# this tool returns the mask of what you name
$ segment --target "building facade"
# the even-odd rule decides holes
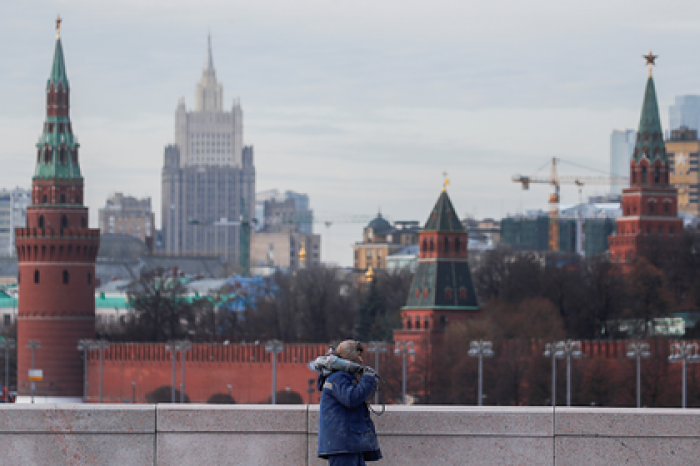
[[[99,228],[102,234],[126,234],[138,238],[146,244],[152,252],[154,246],[155,228],[155,214],[151,208],[151,197],[140,199],[129,196],[125,196],[121,193],[116,193],[107,199],[104,208],[99,209],[98,214],[98,220]]]
[[[630,166],[630,188],[623,190],[622,209],[622,216],[617,219],[616,235],[609,237],[611,259],[628,268],[637,257],[646,253],[652,248],[661,247],[666,239],[682,234],[683,223],[677,214],[678,201],[676,189],[670,183],[671,164],[665,147],[653,77],[650,72],[646,87],[635,148]]]
[[[313,267],[321,265],[321,239],[320,235],[302,233],[294,231],[288,231],[268,232],[264,231],[253,234],[251,245],[251,267],[270,267],[283,270],[296,270],[301,267]],[[300,254],[303,248],[306,254],[304,264],[300,261]]]
[[[37,146],[36,166],[32,182],[32,205],[28,207],[26,227],[15,229],[15,243],[19,265],[18,282],[19,286],[17,356],[18,402],[29,402],[32,383],[36,383],[36,395],[44,402],[81,402],[83,392],[83,366],[77,346],[80,339],[95,338],[95,262],[99,247],[100,230],[88,228],[88,209],[84,205],[84,182],[79,163],[79,146],[73,132],[69,112],[70,93],[60,35],[57,34],[53,64],[46,88],[46,119]],[[30,368],[43,369],[43,381],[29,383],[28,372]]]
[[[15,238],[14,229],[26,225],[26,214],[27,208],[31,203],[31,191],[17,187],[13,190],[9,190],[3,189],[0,193],[0,256],[15,256],[16,252],[15,247]]]
[[[162,214],[163,248],[165,253],[184,255],[220,255],[226,262],[243,263],[249,256],[250,241],[248,229],[241,224],[254,219],[255,199],[255,172],[252,147],[243,145],[243,135],[242,110],[237,100],[229,111],[223,110],[223,90],[216,78],[210,40],[201,81],[196,86],[194,112],[186,109],[184,99],[180,99],[175,116],[175,144],[165,147],[162,175]]]
[[[625,177],[629,169],[629,165],[635,145],[636,137],[636,132],[631,129],[625,129],[623,130],[613,130],[610,139],[610,173],[612,177]],[[620,195],[623,189],[628,187],[628,185],[617,184],[614,179],[611,181],[610,190],[610,194]]]
[[[679,129],[683,127],[700,131],[700,95],[684,95],[675,97],[675,103],[669,107],[670,127],[671,131]]]
[[[666,141],[666,148],[671,168],[670,183],[678,190],[678,211],[698,216],[700,212],[699,196],[700,190],[700,173],[698,169],[700,146],[697,135],[697,130],[682,128],[671,131],[671,138]]]
[[[374,270],[387,270],[387,257],[407,246],[418,244],[420,229],[419,223],[415,221],[396,221],[393,226],[379,213],[363,230],[363,241],[353,244],[354,263],[354,271],[366,273],[370,268]]]

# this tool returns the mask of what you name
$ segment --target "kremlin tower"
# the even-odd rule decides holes
[[[442,343],[446,327],[451,323],[463,321],[478,314],[479,308],[468,262],[468,235],[460,221],[445,189],[443,189],[420,235],[420,249],[418,265],[409,293],[406,306],[401,309],[402,328],[394,331],[394,341],[413,341],[417,354],[423,349],[429,351]]]
[[[614,236],[609,237],[610,254],[613,261],[623,264],[626,270],[634,259],[669,239],[682,233],[683,223],[677,214],[677,190],[669,183],[670,173],[670,161],[666,152],[660,120],[657,99],[651,69],[656,57],[649,53],[645,58],[650,66],[635,148],[630,165],[630,188],[623,190],[622,206],[622,216],[617,219],[617,230]]]
[[[36,165],[32,183],[32,206],[27,209],[27,227],[14,230],[19,267],[18,342],[18,402],[28,402],[30,398],[30,384],[27,371],[32,367],[32,350],[27,347],[32,340],[41,346],[35,350],[34,368],[43,370],[43,380],[36,383],[35,395],[37,402],[82,402],[83,384],[83,363],[77,348],[79,339],[95,338],[95,263],[100,241],[99,230],[88,228],[88,209],[84,205],[84,183],[79,164],[79,145],[73,133],[69,113],[70,91],[61,43],[59,18],[57,22],[57,36],[53,62],[46,88],[46,117],[42,133],[36,145]]]

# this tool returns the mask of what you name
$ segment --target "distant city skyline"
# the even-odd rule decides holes
[[[180,96],[192,107],[192,84],[199,79],[209,30],[216,50],[217,78],[226,85],[224,103],[239,97],[246,111],[245,144],[255,144],[258,192],[275,187],[308,194],[316,216],[375,214],[379,209],[393,220],[419,220],[422,224],[442,184],[442,171],[447,171],[452,182],[447,190],[462,214],[497,218],[516,211],[547,208],[548,187],[540,186],[524,192],[510,178],[515,173],[530,174],[554,156],[578,161],[607,172],[611,129],[637,127],[647,72],[641,56],[651,49],[660,56],[654,71],[664,131],[669,130],[668,111],[676,96],[700,93],[693,62],[700,22],[700,4],[675,1],[673,9],[655,2],[606,2],[595,0],[580,5],[546,1],[525,4],[508,0],[494,4],[468,4],[455,0],[436,4],[406,0],[331,2],[315,0],[248,2],[123,1],[106,4],[74,0],[7,3],[0,24],[0,47],[6,64],[0,74],[1,187],[24,186],[33,169],[36,136],[41,132],[44,104],[42,97],[54,44],[53,22],[58,11],[64,19],[62,36],[72,90],[72,121],[81,143],[81,167],[87,180],[86,202],[96,223],[98,208],[112,192],[152,198],[154,211],[160,212],[160,174],[164,146],[173,140],[172,114]],[[352,265],[352,243],[361,239],[363,225],[314,226],[323,236],[325,259],[345,265]],[[562,189],[562,203],[571,204],[579,198],[576,189]],[[584,197],[603,192],[603,187],[585,187]]]

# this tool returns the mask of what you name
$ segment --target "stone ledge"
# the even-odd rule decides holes
[[[554,435],[559,436],[602,437],[700,437],[700,409],[636,408],[557,408],[554,417]]]
[[[159,404],[156,410],[158,432],[224,432],[237,433],[253,432],[286,433],[307,433],[307,405],[220,405],[216,407],[204,404],[198,405],[179,405]]]
[[[125,409],[124,405],[94,404],[6,404],[0,406],[0,433],[48,433],[52,434],[61,433],[118,434],[122,433],[131,434],[155,433],[155,415],[156,409],[154,405],[132,405]]]

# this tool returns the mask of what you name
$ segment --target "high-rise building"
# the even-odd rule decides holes
[[[154,229],[155,221],[155,215],[151,208],[151,198],[137,199],[130,196],[124,196],[123,193],[116,193],[107,199],[104,208],[99,209],[98,214],[98,222],[100,230],[103,234],[125,234],[138,238],[146,244],[153,251],[155,231]]]
[[[242,112],[239,102],[235,101],[230,111],[223,110],[223,89],[217,80],[212,56],[210,37],[201,81],[196,86],[194,111],[187,111],[183,98],[178,104],[175,117],[175,144],[165,148],[162,176],[162,225],[165,254],[220,255],[227,261],[236,263],[246,261],[250,241],[247,227],[242,228],[242,223],[246,224],[254,218],[255,200],[255,172],[252,147],[243,145]]]
[[[636,136],[636,131],[629,129],[623,130],[613,130],[610,139],[610,172],[612,177],[625,177],[629,170],[629,166],[635,144]],[[610,190],[610,194],[621,194],[623,189],[628,187],[628,184],[625,185],[615,184],[615,181],[611,181]]]
[[[699,168],[700,142],[697,135],[698,131],[694,129],[681,128],[671,132],[671,138],[666,141],[666,148],[671,166],[671,177],[670,182],[678,191],[678,208],[680,212],[696,215],[700,215],[699,193],[700,189],[700,175]]]
[[[636,257],[646,254],[649,249],[661,246],[665,240],[682,233],[683,223],[677,214],[678,200],[677,191],[670,183],[670,173],[671,167],[664,143],[654,82],[650,72],[646,87],[635,148],[630,166],[630,188],[623,190],[622,209],[622,216],[617,219],[616,235],[609,237],[610,251],[612,259],[628,268]],[[650,53],[649,61],[654,62]]]
[[[672,131],[684,127],[688,129],[700,130],[700,95],[686,95],[682,96],[676,96],[675,100],[675,104],[669,107],[670,121],[670,130]]]
[[[32,181],[32,205],[28,207],[26,227],[14,230],[19,269],[18,281],[19,285],[17,361],[17,402],[29,402],[34,382],[29,380],[29,369],[43,369],[43,380],[36,382],[35,395],[40,402],[81,402],[83,393],[83,365],[78,348],[79,340],[95,338],[95,265],[100,239],[100,230],[88,228],[88,208],[84,206],[84,181],[80,168],[78,154],[79,145],[73,132],[69,112],[70,93],[60,35],[60,22],[59,18],[53,65],[46,87],[46,117],[42,132],[36,145],[37,152],[35,172]]]
[[[0,193],[0,256],[13,256],[16,254],[15,245],[15,238],[14,229],[26,225],[26,214],[27,208],[31,203],[31,191],[19,188],[12,190],[3,189]]]
[[[256,202],[255,217],[257,221],[256,230],[264,230],[268,232],[272,232],[292,229],[303,234],[311,234],[313,230],[313,211],[310,207],[310,200],[307,194],[299,193],[287,190],[283,193],[276,189],[256,193]]]

